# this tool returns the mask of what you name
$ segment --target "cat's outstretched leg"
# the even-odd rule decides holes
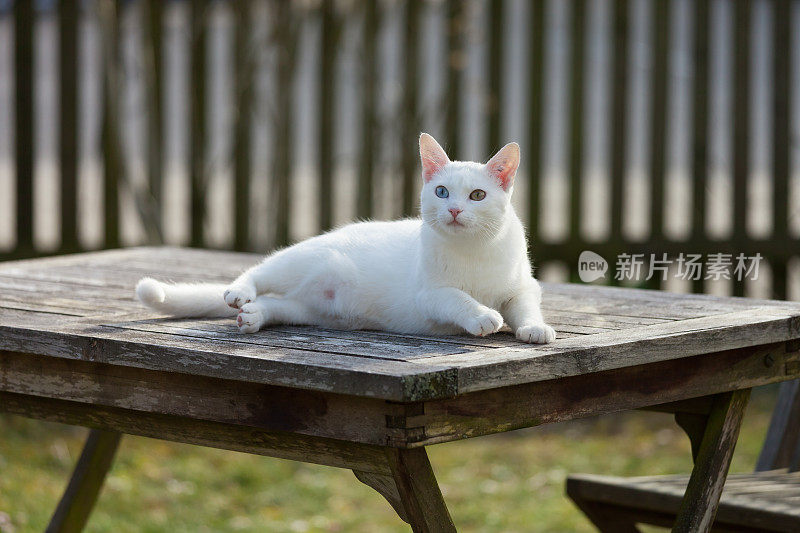
[[[319,263],[306,261],[308,253],[300,247],[295,246],[277,252],[264,259],[261,263],[252,267],[239,276],[227,289],[224,293],[225,302],[232,308],[239,309],[244,305],[254,301],[258,295],[271,292],[276,293],[283,293],[304,276],[304,265],[309,263],[314,264]]]
[[[554,329],[545,323],[540,307],[541,299],[541,290],[537,281],[532,278],[526,287],[505,303],[502,309],[503,315],[518,339],[528,343],[543,344],[553,342],[557,336]]]
[[[420,291],[417,295],[416,302],[419,310],[429,318],[439,322],[456,324],[474,336],[483,336],[497,332],[503,326],[503,316],[497,311],[481,304],[465,292],[453,287],[442,287]]]
[[[241,308],[244,304],[254,301],[259,294],[275,294],[286,296],[290,299],[309,302],[317,301],[320,305],[330,307],[333,303],[342,306],[347,301],[340,296],[348,291],[337,290],[354,282],[357,278],[357,269],[350,258],[336,250],[298,246],[294,246],[281,251],[267,258],[260,264],[250,269],[240,276],[225,292],[225,301],[230,307]]]
[[[253,333],[270,324],[290,324],[294,325],[309,324],[312,311],[305,305],[293,300],[267,296],[259,296],[252,302],[243,305],[237,319],[237,324],[241,333]]]

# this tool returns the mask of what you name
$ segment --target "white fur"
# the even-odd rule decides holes
[[[231,316],[239,310],[237,322],[241,331],[248,334],[271,324],[307,324],[340,329],[376,329],[404,333],[445,334],[468,333],[481,336],[494,333],[507,323],[522,342],[552,343],[556,332],[544,322],[540,311],[541,291],[531,272],[524,229],[510,203],[514,177],[519,161],[519,147],[511,142],[485,165],[471,162],[451,162],[433,138],[423,133],[420,139],[424,183],[421,194],[422,218],[387,222],[357,222],[275,252],[236,279],[230,286],[166,284],[145,277],[137,286],[137,295],[144,304],[164,313],[179,316]],[[479,188],[487,194],[481,201],[470,200],[470,193]],[[437,186],[447,187],[450,196],[441,198],[434,194]],[[449,209],[462,210],[454,217]]]
[[[142,278],[136,286],[136,294],[138,299],[147,306],[164,313],[180,317],[209,317],[232,316],[237,315],[237,310],[229,307],[221,297],[227,286],[220,284],[170,284],[162,283],[151,278]]]

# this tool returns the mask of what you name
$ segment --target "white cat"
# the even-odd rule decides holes
[[[555,340],[555,331],[544,322],[540,309],[541,289],[531,272],[524,229],[511,204],[513,181],[521,158],[517,143],[506,144],[487,164],[451,161],[432,136],[423,133],[419,141],[422,166],[421,219],[354,223],[275,252],[237,278],[230,286],[207,284],[165,284],[150,278],[141,279],[136,288],[137,297],[152,309],[176,316],[232,316],[238,313],[237,322],[241,333],[251,333],[271,324],[315,325],[339,329],[375,329],[402,333],[487,335],[497,332],[506,321],[521,341],[546,344]]]

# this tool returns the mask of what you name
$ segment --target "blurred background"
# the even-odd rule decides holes
[[[537,276],[548,281],[576,281],[579,252],[592,249],[613,264],[620,253],[763,255],[757,281],[650,280],[642,285],[669,290],[800,299],[800,161],[797,151],[800,2],[788,0],[292,0],[82,0],[0,0],[0,260],[145,244],[168,244],[264,252],[358,218],[391,218],[416,215],[420,182],[417,143],[420,130],[434,134],[453,159],[486,160],[507,141],[519,141],[523,155],[513,200],[528,228]],[[93,531],[373,531],[376,515],[383,531],[404,531],[382,499],[337,470],[129,438],[88,527]],[[431,455],[457,523],[466,531],[589,531],[588,522],[561,496],[564,475],[571,470],[626,474],[689,471],[688,441],[668,418],[634,413],[436,447]],[[82,431],[4,416],[0,421],[0,532],[39,531],[44,526],[77,453]],[[751,470],[771,408],[772,392],[766,389],[752,403],[734,468]]]

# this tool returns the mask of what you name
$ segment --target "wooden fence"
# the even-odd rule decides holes
[[[772,27],[771,136],[772,229],[768,236],[752,237],[746,227],[752,134],[750,105],[753,1],[739,0],[732,4],[733,65],[731,142],[733,156],[732,235],[721,240],[708,235],[706,217],[710,118],[709,61],[711,1],[690,2],[693,35],[691,74],[691,126],[685,134],[691,147],[691,232],[686,238],[673,238],[664,231],[669,103],[667,92],[671,48],[668,22],[676,3],[664,0],[651,1],[652,62],[649,98],[649,236],[635,240],[624,234],[624,177],[628,162],[630,95],[631,5],[623,0],[611,2],[610,150],[609,167],[610,232],[601,240],[586,238],[584,224],[587,55],[586,29],[590,10],[586,0],[574,0],[569,4],[567,73],[568,235],[559,239],[539,238],[543,167],[545,56],[550,28],[545,21],[546,1],[531,2],[526,10],[525,86],[527,141],[523,147],[529,231],[539,266],[555,260],[566,265],[574,278],[579,252],[589,249],[611,259],[622,253],[760,253],[771,267],[774,296],[786,297],[787,264],[798,254],[798,237],[790,231],[791,44],[793,3],[788,0],[768,1]],[[390,140],[398,139],[396,183],[401,214],[415,214],[419,174],[415,140],[422,129],[435,129],[453,159],[463,156],[465,57],[468,37],[464,17],[474,2],[399,2],[373,1],[269,2],[267,41],[260,46],[254,39],[253,3],[239,0],[228,4],[234,19],[233,65],[236,109],[232,127],[233,236],[227,247],[243,250],[254,249],[250,192],[256,179],[270,179],[273,246],[290,242],[292,214],[293,139],[297,137],[293,118],[300,30],[307,24],[318,24],[314,125],[314,162],[316,186],[312,209],[318,213],[319,231],[334,225],[335,143],[340,133],[336,118],[337,91],[344,90],[336,69],[344,31],[359,20],[359,76],[346,82],[359,88],[355,217],[373,217],[380,147],[388,143],[382,103],[386,89],[378,82],[385,62],[379,51],[389,14],[401,13],[399,113],[389,122]],[[65,0],[57,3],[60,67],[58,94],[60,100],[58,167],[60,174],[60,253],[84,250],[78,229],[78,159],[80,75],[77,62],[81,21],[87,9],[101,22],[103,67],[101,143],[104,235],[101,247],[121,246],[120,191],[129,186],[124,160],[120,115],[119,28],[125,9],[141,9],[147,114],[146,184],[132,194],[149,242],[163,241],[164,117],[164,14],[171,4],[155,0],[132,2]],[[33,232],[34,196],[34,26],[37,15],[33,1],[15,1],[14,6],[14,102],[16,241],[0,260],[38,255]],[[189,101],[190,246],[208,246],[206,219],[208,184],[208,93],[209,13],[216,2],[192,0],[187,7],[191,20]],[[502,97],[508,89],[503,59],[509,52],[505,32],[510,22],[505,0],[485,1],[486,92],[480,107],[486,130],[484,156],[505,143]],[[254,175],[253,123],[260,93],[254,90],[258,46],[267,47],[273,55],[269,178]],[[436,31],[445,36],[446,48],[435,70],[441,79],[437,109],[424,111],[420,94],[421,58],[426,58],[423,17],[432,4],[446,13]],[[734,293],[743,294],[743,283],[734,283]],[[703,291],[703,281],[696,281],[693,289]]]

